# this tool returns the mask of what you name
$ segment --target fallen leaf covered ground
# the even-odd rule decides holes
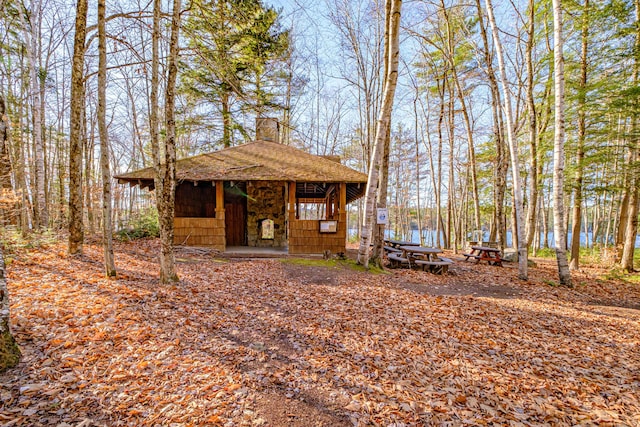
[[[119,279],[103,279],[100,246],[85,245],[85,256],[67,257],[63,244],[13,254],[8,273],[14,334],[24,354],[20,366],[0,376],[0,424],[8,426],[233,426],[237,425],[292,426],[465,426],[488,425],[533,426],[583,425],[640,426],[640,290],[637,284],[599,278],[592,269],[575,275],[576,289],[549,286],[556,276],[550,261],[530,270],[531,281],[518,281],[515,267],[476,266],[458,260],[447,277],[416,271],[392,270],[390,274],[371,275],[340,266],[301,265],[280,260],[223,260],[205,252],[179,256],[179,285],[161,287],[157,282],[157,241],[140,241],[116,246]]]

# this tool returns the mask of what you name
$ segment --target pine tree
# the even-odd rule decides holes
[[[190,96],[219,106],[222,119],[222,142],[225,147],[232,145],[232,132],[235,127],[233,115],[233,105],[240,104],[239,109],[252,110],[259,114],[269,111],[273,105],[274,94],[264,80],[272,77],[270,65],[288,51],[288,32],[281,29],[278,20],[278,13],[272,8],[267,8],[258,0],[199,0],[193,2],[191,15],[185,25],[185,33],[190,49],[189,62],[182,75],[183,88]]]

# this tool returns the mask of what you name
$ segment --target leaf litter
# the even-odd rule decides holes
[[[8,272],[13,331],[25,357],[18,367],[0,376],[0,424],[10,426],[233,426],[237,425],[346,426],[465,426],[490,425],[533,426],[582,425],[639,426],[640,420],[640,293],[637,285],[599,278],[591,269],[577,275],[576,289],[550,287],[554,272],[550,262],[531,269],[531,281],[521,282],[514,267],[475,266],[458,260],[447,277],[416,271],[392,270],[391,274],[373,275],[342,268],[289,265],[276,260],[221,261],[215,252],[189,251],[179,257],[180,284],[163,287],[156,282],[158,241],[146,240],[116,246],[120,277],[116,281],[103,278],[100,246],[86,245],[83,257],[66,256],[62,244],[16,254]]]

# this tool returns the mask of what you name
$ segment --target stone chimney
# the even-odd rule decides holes
[[[257,117],[256,120],[256,140],[269,141],[279,143],[279,124],[277,118]]]

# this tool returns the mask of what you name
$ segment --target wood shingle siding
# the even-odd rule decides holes
[[[364,195],[368,176],[339,163],[336,159],[313,155],[293,147],[269,141],[257,141],[215,152],[178,160],[176,166],[177,185],[176,195],[174,244],[211,247],[224,251],[229,246],[238,246],[287,248],[290,254],[308,254],[329,251],[336,253],[345,252],[347,232],[347,218],[346,205]],[[153,167],[115,176],[121,182],[153,190],[154,176]],[[268,220],[273,230],[272,237],[261,236],[261,223]],[[335,221],[329,229],[320,230],[321,221],[317,218]],[[301,209],[313,218],[308,220],[298,216]],[[302,204],[315,205],[302,207]]]

